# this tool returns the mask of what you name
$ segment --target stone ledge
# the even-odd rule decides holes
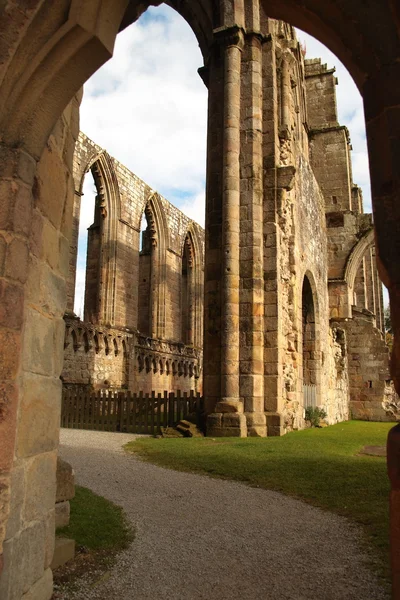
[[[53,558],[50,568],[54,570],[63,565],[70,560],[74,559],[75,553],[75,540],[67,538],[56,538],[55,544],[55,548]]]

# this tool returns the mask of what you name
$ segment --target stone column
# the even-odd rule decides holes
[[[188,294],[187,303],[188,301],[188,320],[187,345],[194,345],[194,339],[195,317],[195,291],[194,289],[195,281],[193,269],[193,260],[191,257],[188,262],[187,280]]]
[[[366,287],[366,276],[365,257],[363,257],[360,262],[354,284],[354,289],[356,296],[356,303],[357,307],[362,308],[367,308],[368,299]]]
[[[150,304],[150,326],[149,330],[152,338],[158,338],[158,287],[157,283],[159,266],[158,264],[157,239],[153,236],[151,240],[151,254],[150,277],[151,282],[150,285],[150,296],[149,300]]]
[[[222,168],[222,269],[221,292],[221,384],[220,399],[215,408],[215,412],[208,417],[208,435],[246,436],[247,432],[245,417],[243,413],[243,403],[239,395],[239,277],[240,211],[240,110],[241,96],[240,91],[241,57],[244,41],[243,30],[237,26],[227,28],[223,27],[215,31],[215,37],[220,46],[224,56],[224,86],[223,137]]]
[[[283,57],[281,68],[281,124],[280,135],[282,136],[283,133],[289,133],[290,121],[290,108],[289,104],[290,100],[290,87],[291,89],[289,67],[286,59]]]
[[[366,306],[370,312],[372,312],[376,317],[376,296],[374,270],[376,267],[374,264],[372,253],[372,248],[369,248],[365,255],[365,276],[366,280],[367,300]]]
[[[262,44],[264,38],[257,30],[246,33],[242,64],[242,78],[241,155],[241,205],[240,209],[241,241],[240,274],[241,278],[240,305],[240,395],[243,399],[248,431],[248,435],[266,436],[266,418],[264,412],[264,288],[263,265],[263,167],[262,144]]]
[[[382,283],[379,277],[376,261],[375,248],[372,248],[372,271],[375,281],[375,301],[376,313],[375,311],[376,319],[376,325],[379,330],[384,331],[384,315],[383,294]]]

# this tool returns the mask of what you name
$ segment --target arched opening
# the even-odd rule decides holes
[[[75,264],[73,270],[75,292],[73,309],[75,314],[82,320],[90,320],[96,315],[99,269],[99,243],[100,223],[99,210],[95,203],[98,191],[91,171],[84,179],[82,197],[77,195],[74,208],[73,227],[71,243],[71,254],[75,256]]]
[[[152,336],[154,315],[152,313],[153,297],[156,292],[154,288],[155,266],[155,257],[157,242],[157,234],[155,226],[154,218],[148,205],[143,214],[141,221],[139,264],[138,303],[138,328],[139,332],[147,336]]]
[[[378,274],[376,262],[376,250],[374,245],[366,249],[364,254],[361,258],[359,264],[354,281],[353,290],[353,309],[366,310],[374,315],[375,319],[375,325],[380,331],[384,332],[384,303],[383,288]]]
[[[84,135],[80,134],[76,146],[74,168],[74,185],[75,189],[71,231],[69,235],[69,272],[67,284],[67,315],[73,308],[75,314],[85,321],[94,324],[114,325],[116,308],[117,231],[120,208],[118,184],[111,159],[106,152],[102,152]]]
[[[376,326],[380,331],[384,332],[384,300],[382,283],[378,273],[378,269],[374,231],[371,227],[359,240],[352,250],[348,257],[345,269],[344,278],[349,288],[350,298],[353,307],[360,309],[366,309],[375,316],[375,322]]]
[[[305,274],[302,289],[302,365],[303,395],[304,407],[316,407],[318,403],[318,396],[317,387],[319,371],[319,354],[317,350],[317,340],[316,315],[313,292],[308,276]]]
[[[192,244],[188,235],[185,238],[182,258],[181,281],[181,328],[181,340],[184,344],[193,345],[194,321],[194,308],[193,304],[194,300],[194,296],[193,251]]]

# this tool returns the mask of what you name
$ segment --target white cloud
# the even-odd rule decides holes
[[[205,190],[204,190],[195,196],[190,199],[186,200],[179,208],[190,218],[199,224],[204,228],[205,224]]]
[[[113,58],[94,75],[86,85],[81,112],[81,129],[136,174],[169,199],[177,193],[191,194],[195,196],[204,188],[206,154],[207,91],[197,72],[202,63],[202,58],[195,36],[184,20],[172,9],[164,6],[157,9],[151,9],[136,23],[118,35]]]

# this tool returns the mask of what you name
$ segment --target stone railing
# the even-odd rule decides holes
[[[191,378],[200,379],[202,371],[202,350],[182,343],[169,340],[153,339],[133,330],[107,327],[84,322],[76,317],[68,315],[64,317],[66,325],[64,348],[65,347],[63,379],[65,384],[92,385],[96,388],[103,385],[120,388],[127,387],[134,390],[138,382],[138,391],[143,390],[140,386],[146,384],[146,375],[150,380],[152,375]],[[138,374],[140,381],[134,382]]]

